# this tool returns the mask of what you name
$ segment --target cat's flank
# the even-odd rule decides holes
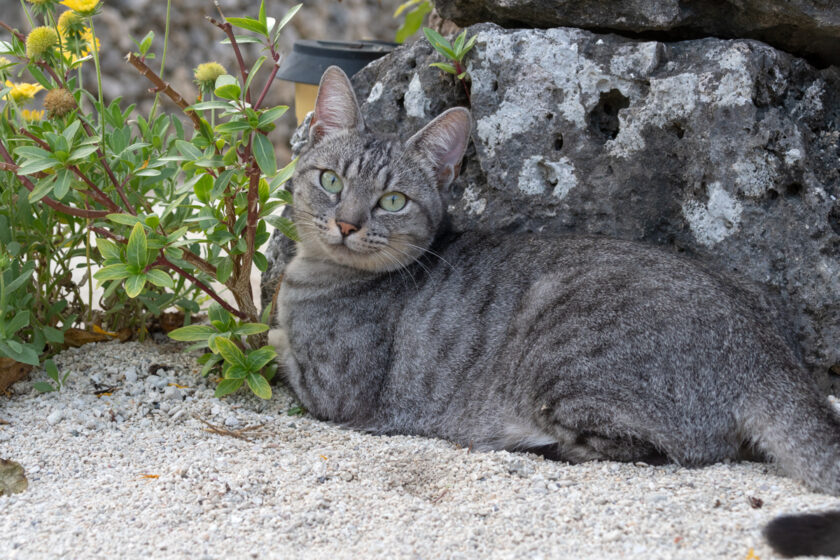
[[[690,467],[738,457],[747,445],[779,463],[787,473],[819,491],[840,495],[840,420],[764,309],[754,291],[683,258],[640,243],[593,237],[450,233],[441,230],[445,209],[442,192],[456,176],[470,136],[471,117],[464,108],[449,109],[404,143],[367,132],[349,81],[338,68],[330,68],[322,80],[306,148],[302,151],[293,182],[295,221],[301,240],[285,274],[279,296],[278,326],[282,329],[286,382],[314,416],[375,433],[435,436],[479,449],[538,450],[565,461],[643,460],[656,453]],[[771,525],[770,541],[796,538],[782,519]],[[817,552],[840,554],[840,537],[836,536]],[[840,520],[825,525],[840,536]]]

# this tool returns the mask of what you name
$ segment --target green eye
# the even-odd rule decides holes
[[[407,202],[407,198],[404,194],[397,192],[391,192],[383,195],[379,200],[379,206],[383,209],[390,212],[396,212],[404,208]]]
[[[341,192],[343,185],[342,181],[334,171],[326,170],[321,173],[320,179],[321,185],[327,192],[335,194]]]

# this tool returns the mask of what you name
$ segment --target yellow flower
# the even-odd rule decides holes
[[[63,39],[68,32],[81,32],[84,27],[83,24],[83,18],[76,11],[68,10],[62,13],[59,18],[57,24],[60,33]]]
[[[15,84],[10,81],[6,80],[4,84],[12,89],[6,97],[9,97],[17,103],[26,102],[34,98],[34,95],[41,90],[45,88],[39,84],[25,83],[19,83]]]
[[[22,116],[25,121],[30,122],[40,121],[44,115],[44,110],[34,110],[22,109]]]
[[[85,16],[94,14],[99,4],[99,0],[63,0],[61,4]]]
[[[50,27],[42,26],[34,29],[30,32],[26,39],[26,49],[27,57],[36,60],[41,58],[58,43],[58,35],[54,29]]]
[[[86,56],[90,54],[94,50],[98,52],[100,51],[100,42],[98,38],[94,38],[93,34],[89,28],[84,28],[81,34],[81,37],[87,47],[82,50],[82,56]]]

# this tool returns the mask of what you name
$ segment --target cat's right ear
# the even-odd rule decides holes
[[[432,165],[436,176],[439,188],[446,188],[458,175],[460,170],[462,158],[469,142],[472,125],[472,120],[469,111],[462,107],[457,107],[448,110],[440,115],[409,139],[407,143],[407,148],[419,151]]]
[[[324,137],[336,132],[346,130],[356,130],[361,131],[364,127],[362,116],[351,84],[345,73],[338,66],[331,66],[326,70],[321,79],[313,116],[310,123],[309,134],[309,141],[312,146]]]

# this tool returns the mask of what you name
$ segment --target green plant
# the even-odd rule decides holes
[[[52,392],[61,390],[69,374],[69,370],[62,378],[53,360],[49,359],[44,362],[45,371],[49,378],[53,380],[54,384],[47,382],[39,382],[33,383],[33,387],[37,390],[43,393]]]
[[[427,39],[436,51],[448,59],[451,63],[436,62],[429,65],[438,68],[447,73],[454,75],[462,84],[469,101],[470,98],[470,90],[467,82],[468,78],[467,72],[463,64],[463,60],[466,55],[473,47],[478,36],[474,36],[467,40],[466,35],[466,30],[464,30],[458,35],[452,44],[437,32],[427,27],[423,27],[423,31]]]
[[[434,4],[429,0],[408,0],[399,6],[395,11],[393,17],[397,18],[405,14],[404,20],[396,32],[395,39],[396,43],[402,43],[409,37],[418,31],[422,25],[426,16],[434,10]]]
[[[100,301],[106,318],[133,317],[137,328],[143,330],[145,313],[157,315],[172,306],[183,310],[187,324],[203,298],[215,300],[214,315],[224,311],[236,324],[220,345],[208,330],[204,344],[222,359],[208,359],[228,377],[241,382],[223,384],[225,394],[245,381],[259,396],[271,395],[254,375],[271,376],[265,345],[267,325],[260,325],[250,283],[252,266],[264,271],[268,261],[259,249],[268,239],[267,222],[294,237],[293,224],[272,212],[292,200],[283,185],[293,172],[295,161],[279,169],[268,134],[288,107],[261,107],[279,69],[278,34],[301,6],[295,6],[279,20],[267,17],[263,0],[257,18],[208,18],[224,33],[236,56],[240,78],[223,72],[201,88],[211,97],[191,104],[146,64],[154,35],[147,35],[126,60],[184,112],[194,130],[190,134],[178,118],[165,114],[138,115],[133,105],[122,109],[119,99],[104,103],[93,18],[100,5],[93,0],[68,0],[84,10],[72,18],[56,17],[56,3],[41,3],[38,12],[46,24],[57,28],[58,45],[35,45],[38,56],[26,56],[26,36],[2,22],[12,41],[0,44],[0,53],[16,60],[9,65],[0,60],[0,71],[29,72],[37,84],[9,83],[0,92],[5,102],[0,117],[0,194],[28,207],[45,218],[48,231],[71,231],[70,246],[86,259],[90,306],[92,298],[91,274],[106,288]],[[37,331],[25,332],[18,328],[14,345],[0,346],[0,355],[10,355],[5,348],[32,362],[39,355]],[[22,107],[42,89],[52,98],[48,118]],[[81,64],[93,58],[97,72],[97,96],[82,87]],[[238,46],[241,42],[261,43],[266,51],[248,68]],[[254,82],[264,65],[271,68],[262,88],[257,91]],[[231,304],[210,285],[217,280],[234,298]],[[53,23],[62,20],[85,24],[72,30]],[[38,271],[37,258],[29,255],[22,264]],[[249,31],[249,35],[234,35],[233,26]],[[74,322],[76,317],[65,315],[63,325]],[[16,328],[24,319],[12,319]]]
[[[266,332],[269,328],[265,321],[270,313],[270,307],[265,310],[262,323],[241,322],[220,306],[214,305],[209,308],[210,325],[189,325],[172,331],[168,335],[175,340],[181,341],[196,342],[191,348],[208,348],[212,352],[203,355],[199,360],[203,367],[201,374],[205,376],[218,366],[223,364],[223,379],[216,388],[215,396],[220,397],[235,391],[245,382],[255,394],[263,398],[271,398],[271,389],[267,382],[273,377],[276,371],[276,364],[272,363],[277,354],[272,347],[266,345],[256,349],[247,349],[244,353],[235,342],[242,338]]]

